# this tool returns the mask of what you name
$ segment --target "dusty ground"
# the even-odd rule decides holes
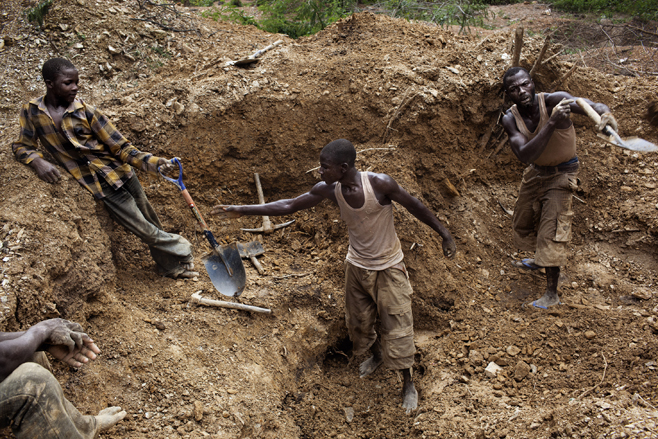
[[[268,438],[362,437],[585,438],[658,437],[656,248],[658,201],[657,154],[634,154],[602,143],[584,117],[574,116],[582,165],[571,258],[560,289],[564,304],[544,313],[526,306],[543,292],[543,278],[512,269],[511,220],[500,205],[512,210],[523,166],[510,153],[496,119],[503,105],[499,81],[511,56],[513,28],[501,27],[464,36],[432,26],[363,13],[337,23],[318,35],[294,41],[254,29],[203,19],[183,10],[144,6],[132,1],[55,0],[42,31],[25,21],[23,12],[30,2],[8,0],[0,14],[0,36],[3,40],[0,109],[1,174],[0,213],[1,256],[0,327],[15,331],[57,314],[82,323],[104,352],[97,362],[79,370],[57,366],[56,373],[67,395],[84,413],[95,413],[109,405],[121,405],[130,415],[102,438]],[[216,203],[256,203],[253,172],[260,173],[266,200],[295,196],[318,181],[313,172],[321,146],[342,136],[356,143],[360,169],[388,173],[437,213],[456,237],[459,252],[453,261],[442,258],[439,238],[400,207],[396,211],[396,223],[413,284],[417,353],[415,376],[420,395],[420,408],[407,418],[400,407],[398,376],[383,369],[364,381],[357,378],[358,359],[348,362],[351,353],[343,321],[342,265],[348,238],[336,208],[327,203],[293,216],[295,225],[261,238],[238,230],[259,225],[258,217],[227,222],[206,218],[221,241],[262,239],[267,254],[260,258],[268,273],[262,277],[247,263],[248,284],[240,302],[273,309],[273,316],[199,307],[189,303],[191,293],[219,298],[205,274],[196,281],[175,281],[158,276],[144,244],[114,224],[87,192],[68,178],[53,186],[39,181],[30,169],[14,161],[11,151],[20,103],[43,92],[39,72],[43,60],[56,55],[70,57],[82,70],[82,98],[101,107],[140,149],[183,159],[187,186],[204,214]],[[563,83],[555,83],[572,65],[556,56],[539,70],[535,78],[542,91],[557,87],[610,105],[623,133],[658,142],[658,132],[644,117],[647,101],[656,98],[656,77],[612,76],[584,66]],[[182,234],[194,242],[198,262],[208,247],[175,187],[155,176],[139,176],[166,229]],[[285,44],[264,55],[260,64],[244,69],[224,65],[282,38]],[[521,65],[531,67],[544,41],[541,36],[527,35]],[[498,378],[487,378],[483,370],[491,360],[504,368]],[[514,5],[518,12],[543,17],[538,5]],[[449,191],[447,181],[456,187],[459,197]],[[561,50],[551,45],[547,57]]]

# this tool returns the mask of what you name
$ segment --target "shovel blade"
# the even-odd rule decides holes
[[[240,254],[235,243],[233,243],[228,246],[216,246],[216,251],[202,259],[212,283],[219,292],[223,295],[232,297],[240,295],[244,289],[246,282],[246,275]],[[234,271],[231,277],[224,262]]]
[[[640,138],[635,137],[623,138],[613,135],[606,135],[599,133],[599,137],[612,144],[616,146],[624,148],[629,150],[641,152],[653,152],[658,151],[658,146],[650,142]]]

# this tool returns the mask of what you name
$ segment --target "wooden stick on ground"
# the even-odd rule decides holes
[[[542,60],[549,45],[549,36],[547,36],[545,40],[544,44],[534,64],[529,73],[531,77],[532,77],[537,70],[542,64]]]
[[[545,60],[541,63],[543,65],[549,62],[558,56],[561,55],[564,50],[561,50],[559,51]]]
[[[512,67],[518,67],[520,64],[520,57],[521,51],[523,44],[523,38],[524,28],[521,26],[516,29],[515,35],[514,52],[512,62]]]
[[[598,387],[602,384],[605,378],[606,373],[608,364],[605,357],[602,352],[602,354],[601,354],[605,363],[603,374],[601,379],[599,383],[593,387],[587,390],[577,397],[576,400],[580,399],[585,396]]]
[[[191,295],[191,302],[196,303],[201,305],[218,307],[248,311],[263,313],[267,314],[271,314],[272,311],[269,309],[252,306],[233,302],[229,302],[203,298],[201,296],[199,291]]]

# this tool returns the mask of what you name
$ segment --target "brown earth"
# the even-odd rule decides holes
[[[55,370],[68,398],[86,414],[113,404],[123,406],[130,415],[102,438],[269,438],[362,437],[585,438],[658,437],[656,242],[658,230],[657,154],[636,154],[602,143],[584,117],[574,116],[582,167],[570,262],[560,287],[564,304],[546,312],[527,306],[544,291],[543,276],[518,272],[509,261],[520,256],[511,244],[511,218],[501,207],[512,209],[523,168],[507,147],[497,120],[501,108],[500,77],[511,61],[513,27],[463,35],[422,23],[412,23],[366,12],[338,22],[315,36],[294,40],[246,27],[204,19],[182,9],[131,1],[55,0],[42,31],[24,20],[29,1],[6,0],[0,16],[0,37],[5,40],[0,111],[1,170],[0,219],[1,252],[0,321],[4,330],[18,330],[57,315],[82,323],[104,352],[96,362],[76,371],[59,365]],[[417,353],[415,377],[420,396],[419,410],[407,417],[401,409],[397,374],[382,369],[368,379],[359,380],[343,321],[342,265],[348,236],[336,208],[328,203],[275,222],[297,219],[295,225],[261,238],[238,229],[260,225],[257,217],[228,222],[206,217],[220,241],[262,239],[267,254],[260,258],[268,273],[262,277],[247,263],[248,283],[240,302],[273,309],[273,316],[195,306],[188,301],[193,292],[220,299],[204,273],[198,280],[176,281],[158,276],[144,244],[111,221],[102,207],[70,177],[50,186],[14,160],[9,144],[16,138],[19,104],[44,92],[39,73],[42,62],[55,55],[70,57],[81,69],[83,99],[102,107],[139,149],[183,160],[187,185],[204,215],[217,203],[256,203],[253,172],[259,172],[267,200],[296,196],[318,182],[314,169],[321,147],[335,138],[348,138],[357,145],[359,169],[388,173],[439,215],[457,239],[458,255],[452,260],[443,259],[439,238],[402,208],[395,209],[396,222],[413,286]],[[542,91],[556,87],[610,105],[623,133],[658,142],[658,130],[645,119],[647,102],[656,99],[656,77],[614,76],[583,66],[563,83],[556,83],[572,66],[558,56],[538,70],[535,80]],[[141,182],[167,229],[187,236],[195,245],[198,266],[208,246],[174,185],[142,173]],[[285,41],[250,68],[225,67],[225,63],[247,55],[279,39]],[[543,43],[543,36],[526,36],[521,65],[531,67]],[[483,369],[492,360],[504,368],[499,377],[488,379]],[[538,5],[513,5],[532,13]],[[547,58],[561,49],[556,45],[548,49]]]

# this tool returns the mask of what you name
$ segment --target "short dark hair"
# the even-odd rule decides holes
[[[525,72],[530,78],[530,76],[529,72],[525,69],[521,67],[510,67],[505,73],[502,80],[503,85],[503,89],[506,90],[507,88],[507,80],[521,72]]]
[[[64,58],[53,58],[48,60],[43,64],[42,69],[42,76],[45,82],[46,80],[55,81],[58,76],[62,70],[75,69],[74,64],[70,61]]]
[[[344,139],[339,139],[331,142],[322,149],[322,153],[329,157],[335,165],[336,164],[346,163],[351,167],[355,166],[356,152],[354,145],[348,140]]]

